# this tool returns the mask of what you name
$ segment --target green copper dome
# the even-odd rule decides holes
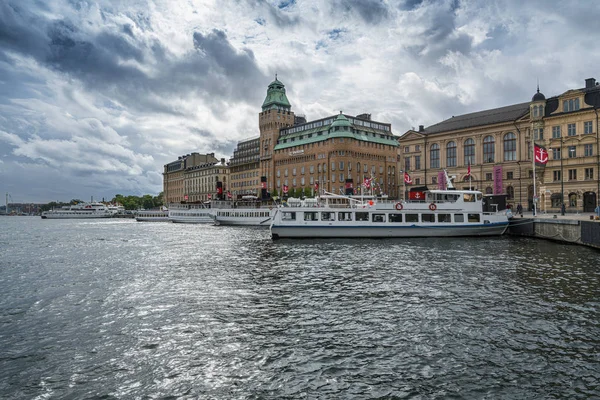
[[[276,77],[274,81],[269,84],[266,97],[263,103],[262,107],[262,111],[270,109],[277,109],[289,111],[291,107],[286,95],[285,90],[285,86]]]
[[[331,125],[330,128],[339,127],[350,127],[351,125],[350,121],[343,115],[341,111],[340,112],[340,113]]]

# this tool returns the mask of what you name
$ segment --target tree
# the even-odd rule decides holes
[[[271,197],[274,198],[272,197],[276,197],[278,196],[278,192],[277,189],[274,188],[271,192]]]

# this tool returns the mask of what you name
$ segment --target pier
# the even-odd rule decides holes
[[[530,212],[525,212],[522,217],[517,215],[510,220],[507,235],[526,236],[557,241],[563,243],[568,243],[582,245],[600,249],[600,220],[596,219],[596,213],[567,214],[563,216],[559,213],[555,214],[545,214],[539,213],[535,216]]]

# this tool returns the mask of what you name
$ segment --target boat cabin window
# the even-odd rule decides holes
[[[431,213],[425,213],[421,215],[422,219],[422,222],[427,222],[431,223],[435,222],[435,214]]]
[[[314,221],[318,220],[318,213],[316,212],[304,212],[304,220],[307,221]]]
[[[402,214],[389,214],[389,222],[402,222]]]
[[[444,214],[440,213],[439,215],[438,213],[438,222],[443,223],[448,223],[452,222],[451,219],[451,214]]]
[[[480,214],[468,214],[468,222],[480,222]]]
[[[367,212],[356,212],[356,221],[368,221],[368,217],[369,213]]]
[[[282,220],[296,220],[296,213],[294,212],[282,212]]]
[[[464,221],[464,215],[462,214],[454,214],[454,222],[457,223],[463,223]]]
[[[483,194],[479,193],[477,195],[477,201],[482,201]]]
[[[463,201],[466,202],[475,202],[475,194],[471,193],[464,193],[463,196]]]
[[[372,222],[385,222],[385,214],[372,214]]]
[[[410,223],[415,223],[419,222],[419,215],[417,214],[406,214],[405,217],[405,222]]]
[[[331,212],[322,212],[321,215],[321,220],[324,221],[334,221],[335,219],[335,213]]]
[[[339,212],[338,215],[338,220],[341,221],[352,221],[352,213],[350,212]]]

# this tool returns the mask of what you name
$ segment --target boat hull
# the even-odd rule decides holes
[[[439,224],[435,226],[419,224],[408,225],[367,226],[355,224],[315,225],[316,224],[306,225],[271,225],[272,239],[289,238],[405,238],[428,237],[450,237],[473,236],[498,236],[503,234],[508,226],[508,221],[504,222],[484,224],[471,224],[459,225],[455,224],[444,226]]]
[[[58,213],[56,214],[44,214],[40,217],[43,219],[88,219],[109,218],[113,218],[113,213],[103,214],[72,214]]]
[[[230,226],[258,226],[269,227],[272,221],[271,217],[250,217],[246,218],[226,217],[220,217],[216,216],[215,219],[215,224],[219,225]]]

